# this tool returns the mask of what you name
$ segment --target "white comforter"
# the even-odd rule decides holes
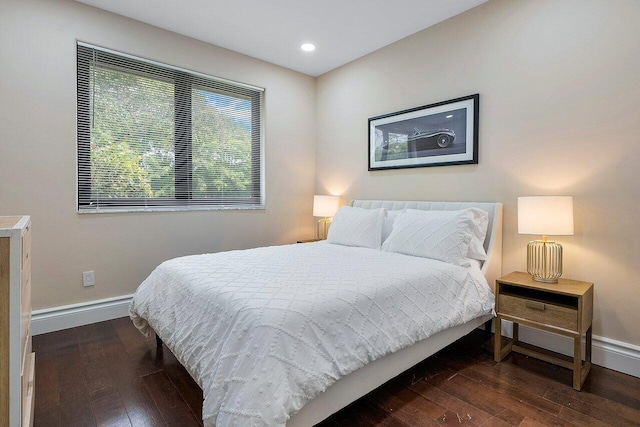
[[[203,418],[206,426],[251,426],[284,425],[289,417],[339,378],[374,360],[424,339],[442,330],[491,312],[493,307],[492,293],[477,266],[461,267],[437,261],[368,249],[342,246],[319,242],[183,257],[163,262],[138,288],[129,309],[135,325],[146,335],[154,329],[204,390]]]

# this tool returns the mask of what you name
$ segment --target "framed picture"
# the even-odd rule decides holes
[[[478,164],[478,132],[479,94],[468,96],[380,116],[369,118],[369,170],[472,164]]]

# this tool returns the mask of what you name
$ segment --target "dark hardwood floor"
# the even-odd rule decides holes
[[[498,364],[492,361],[492,339],[486,340],[482,331],[474,332],[326,420],[320,426],[429,426],[433,425],[532,426],[562,425],[575,426],[640,426],[640,379],[595,366],[580,393],[572,390],[570,370],[515,354]],[[201,426],[202,392],[186,371],[168,350],[157,351],[154,338],[146,339],[134,328],[128,317],[37,336],[33,340],[36,359],[35,426]]]

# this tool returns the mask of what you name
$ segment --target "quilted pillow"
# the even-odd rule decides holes
[[[385,220],[384,218],[382,233],[382,243],[388,238],[392,231],[394,222],[398,215],[405,211],[403,210],[387,210],[387,214]]]
[[[384,219],[386,215],[386,211],[382,208],[374,209],[365,209],[346,206],[342,206],[336,213],[330,226],[326,242],[350,246],[356,246],[376,249],[380,249],[382,238],[382,231]]]
[[[485,238],[488,231],[489,215],[486,211],[478,208],[471,208],[464,210],[472,214],[474,219],[472,228],[473,236],[470,245],[469,251],[467,255],[469,258],[483,261],[487,259],[487,254],[484,245]]]
[[[468,208],[463,210],[447,211],[429,211],[432,215],[455,216],[464,213],[470,215],[467,219],[471,220],[470,225],[472,233],[472,237],[467,255],[468,258],[484,261],[488,258],[484,247],[484,243],[488,227],[489,218],[487,212],[478,208]],[[420,214],[426,212],[426,211],[411,209],[407,209],[406,212]]]
[[[454,264],[461,265],[468,263],[468,254],[471,242],[474,237],[473,226],[474,228],[475,215],[467,210],[459,211],[429,211],[407,210],[398,216],[395,220],[392,232],[382,246],[381,250],[434,259]]]

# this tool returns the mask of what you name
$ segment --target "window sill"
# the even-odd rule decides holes
[[[144,207],[128,208],[124,207],[120,208],[112,208],[106,207],[94,209],[77,209],[77,214],[99,214],[122,213],[140,213],[163,212],[203,211],[237,210],[264,210],[266,209],[264,205],[257,205],[253,206],[249,205],[225,205],[220,206],[181,206],[161,207],[157,206],[149,207]]]

